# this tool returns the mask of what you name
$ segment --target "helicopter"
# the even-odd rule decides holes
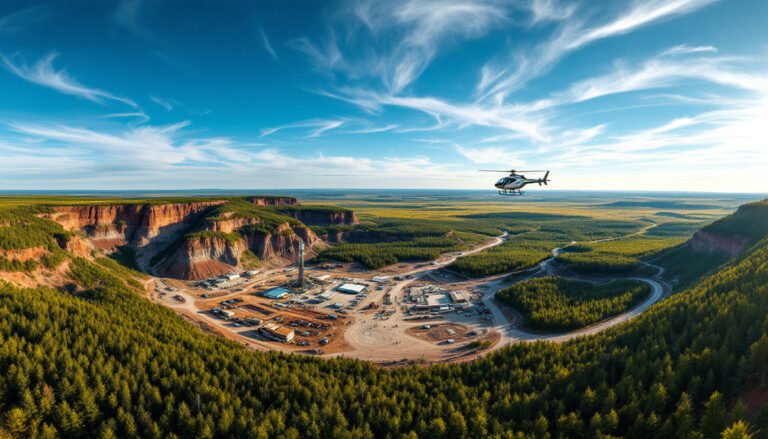
[[[545,185],[552,180],[548,180],[549,170],[530,170],[526,171],[508,170],[479,170],[482,172],[498,172],[509,173],[509,175],[502,178],[495,183],[495,187],[498,188],[500,195],[515,196],[519,196],[523,195],[522,189],[525,185],[533,183],[538,183],[541,187],[542,183]],[[544,178],[533,179],[529,179],[522,175],[521,172],[535,172],[533,173],[545,172]]]

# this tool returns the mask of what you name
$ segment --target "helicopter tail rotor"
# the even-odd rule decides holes
[[[550,180],[548,180],[549,171],[546,171],[546,172],[543,178],[539,179],[538,182],[539,186],[543,185],[541,184],[547,185]]]

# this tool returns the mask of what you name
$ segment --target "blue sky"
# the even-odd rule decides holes
[[[768,192],[768,2],[761,0],[669,0],[591,1],[519,0],[228,2],[126,0],[122,1],[0,2],[0,189],[367,188],[490,188],[498,176],[476,172],[484,168],[550,169],[555,189],[739,191]]]

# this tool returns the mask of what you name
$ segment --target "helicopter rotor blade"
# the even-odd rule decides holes
[[[511,169],[513,170],[478,170],[481,172],[495,172],[512,173],[533,172],[548,172],[545,170],[517,170]]]

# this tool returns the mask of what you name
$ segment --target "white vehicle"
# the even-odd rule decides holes
[[[495,186],[498,190],[500,195],[507,195],[518,196],[523,194],[521,189],[527,184],[538,183],[540,187],[542,184],[546,185],[551,180],[548,180],[549,171],[537,170],[527,171],[505,170],[480,170],[483,172],[495,172],[510,173],[507,177],[502,178],[495,183]],[[517,172],[534,172],[532,173],[546,172],[543,178],[528,179],[523,175]]]

